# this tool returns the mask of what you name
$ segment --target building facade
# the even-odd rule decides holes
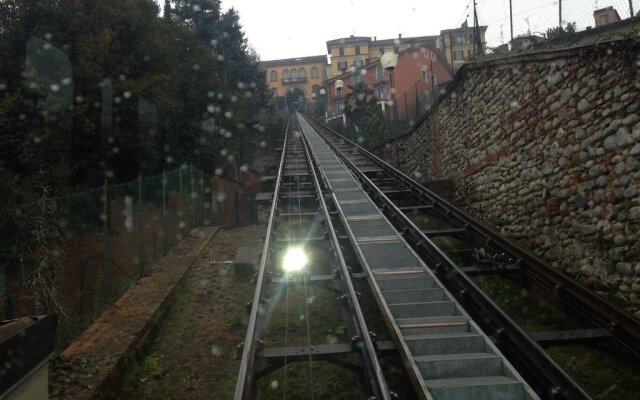
[[[487,26],[479,26],[477,30],[480,36],[480,40],[482,49],[478,49],[476,37],[476,30],[465,22],[460,28],[452,29],[442,30],[438,41],[439,47],[449,63],[456,72],[466,61],[474,56],[477,52],[486,50],[486,42],[485,37]]]
[[[595,27],[603,26],[612,23],[620,21],[621,19],[619,14],[615,8],[611,6],[596,10],[594,12]]]
[[[391,112],[394,119],[403,119],[414,116],[416,112],[415,108],[429,105],[437,98],[439,89],[445,83],[453,79],[451,67],[434,44],[428,44],[415,48],[410,48],[399,52],[397,65],[392,74],[383,69],[379,59],[348,72],[331,78],[326,81],[328,100],[327,98],[328,115],[333,116],[343,113],[345,96],[352,91],[351,87],[363,84],[373,89],[374,95],[379,101],[381,107],[387,113]],[[336,81],[342,81],[344,86],[340,89],[336,87]],[[420,114],[424,110],[418,110]],[[392,86],[394,90],[392,95]]]
[[[352,36],[346,38],[342,38],[331,40],[327,42],[327,52],[331,57],[331,61],[329,77],[333,77],[341,75],[347,72],[352,68],[360,68],[375,61],[379,60],[383,53],[392,51],[396,53],[412,48],[418,48],[422,45],[427,44],[435,45],[439,36],[402,37],[400,34],[398,38],[378,40],[376,36],[372,37]]]
[[[319,91],[327,77],[326,73],[328,64],[326,55],[314,56],[266,61],[260,62],[265,74],[267,82],[275,98],[286,97],[288,93],[294,92],[299,93],[309,101],[313,101],[313,93]]]

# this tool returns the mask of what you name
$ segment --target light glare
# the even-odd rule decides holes
[[[298,272],[305,268],[307,262],[307,258],[302,248],[298,247],[288,248],[283,261],[283,270],[287,273],[291,273]]]

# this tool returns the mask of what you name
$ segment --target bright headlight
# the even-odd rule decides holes
[[[283,270],[287,273],[293,273],[298,272],[304,269],[308,261],[306,255],[301,247],[294,247],[288,249],[284,257],[283,262]]]

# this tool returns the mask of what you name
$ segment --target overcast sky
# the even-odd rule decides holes
[[[437,35],[443,29],[458,27],[467,17],[471,26],[473,15],[472,0],[395,0],[391,1],[371,0],[222,0],[223,9],[234,7],[240,12],[241,22],[251,44],[258,52],[263,60],[326,54],[326,41],[351,35],[364,36],[376,36],[380,39],[395,38],[400,32],[405,36]],[[558,24],[558,0],[513,0],[515,36],[529,32],[544,33],[546,29]],[[477,0],[480,25],[488,24],[487,41],[494,47],[510,39],[509,17],[509,0]],[[568,22],[576,21],[580,30],[593,24],[593,9],[613,5],[624,18],[629,16],[628,0],[563,0],[563,21]],[[640,6],[640,0],[633,0],[636,13]]]

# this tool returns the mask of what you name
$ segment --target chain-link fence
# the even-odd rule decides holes
[[[535,47],[545,47],[545,42],[552,41],[565,34],[590,32],[597,36],[604,31],[609,34],[619,23],[637,15],[640,10],[640,0],[475,0],[475,10],[477,14],[479,26],[487,26],[485,39],[488,52],[526,51]],[[474,0],[469,0],[459,23],[466,21],[470,27],[474,24]],[[562,46],[562,43],[556,43],[554,47]]]
[[[193,167],[184,165],[179,169],[158,176],[142,177],[130,182],[117,185],[104,184],[104,188],[60,198],[43,197],[39,202],[0,211],[0,319],[37,313],[58,312],[60,317],[58,343],[65,343],[82,331],[94,318],[115,301],[138,279],[148,274],[153,263],[171,250],[192,228],[208,224],[211,217],[211,191],[203,172]]]

